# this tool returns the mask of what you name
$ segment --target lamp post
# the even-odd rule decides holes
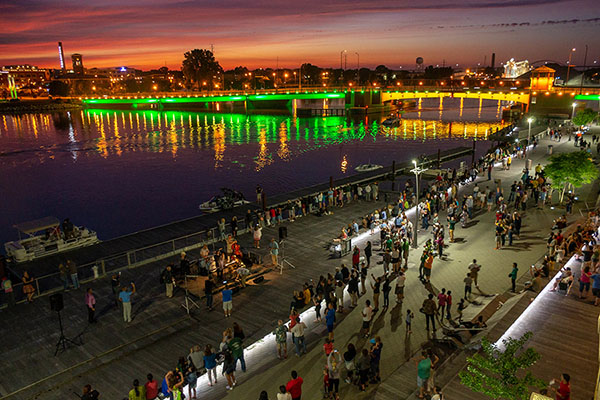
[[[413,228],[413,248],[418,248],[417,240],[418,236],[417,230],[418,232],[419,214],[419,177],[421,173],[427,171],[427,168],[421,168],[417,166],[417,160],[412,160],[414,167],[410,172],[413,172],[415,175],[415,192],[416,196],[415,219],[415,225]]]
[[[569,54],[569,58],[567,71],[567,75],[565,83],[564,87],[565,86],[568,84],[570,73],[571,63],[573,51],[574,53],[576,50],[576,48],[572,48]]]
[[[575,113],[575,111],[577,104],[575,101],[572,105],[572,111],[571,120],[573,120]]]
[[[531,128],[531,123],[535,120],[531,117],[530,116],[527,120],[528,124],[528,139],[527,143],[528,145],[530,144]]]

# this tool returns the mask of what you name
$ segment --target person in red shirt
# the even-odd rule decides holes
[[[149,373],[147,376],[147,381],[144,386],[145,386],[146,398],[148,400],[153,400],[157,398],[158,396],[158,383],[157,381],[153,379],[153,375]]]
[[[564,372],[561,376],[561,380],[560,380],[558,389],[555,389],[556,393],[556,400],[571,400],[570,395],[571,391],[570,386],[570,375],[565,373]]]
[[[303,383],[303,379],[297,375],[297,373],[294,369],[291,373],[292,378],[286,385],[286,389],[290,394],[293,400],[301,400],[301,395],[302,391],[301,388]]]

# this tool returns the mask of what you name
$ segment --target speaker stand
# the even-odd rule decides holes
[[[281,256],[278,265],[280,269],[280,274],[282,274],[283,270],[286,265],[296,270],[296,266],[287,260],[285,256],[285,240],[283,239],[279,242],[279,246],[281,251]]]
[[[66,338],[64,334],[62,322],[61,315],[60,311],[57,312],[58,316],[59,326],[60,332],[60,336],[58,342],[57,342],[55,351],[54,356],[55,356],[59,353],[59,349],[61,353],[62,352],[66,351],[66,348],[67,344],[78,346],[81,344],[79,343],[78,343],[73,340]]]

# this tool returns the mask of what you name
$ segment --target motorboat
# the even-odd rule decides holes
[[[204,212],[215,212],[223,210],[229,209],[249,203],[241,192],[232,189],[224,188],[220,188],[223,194],[212,197],[211,199],[199,205],[199,209]]]
[[[63,223],[61,231],[61,225],[58,219],[54,217],[47,217],[36,220],[22,223],[14,225],[19,234],[19,240],[5,243],[6,255],[18,263],[33,260],[54,254],[78,248],[92,245],[99,242],[96,232],[82,226],[80,227],[73,225],[67,218]],[[24,234],[25,238],[21,238]]]
[[[392,115],[384,120],[382,123],[383,126],[389,128],[396,127],[400,126],[401,119],[394,115]]]
[[[366,172],[376,170],[384,167],[382,165],[367,163],[369,164],[363,164],[359,165],[354,169],[358,172]]]

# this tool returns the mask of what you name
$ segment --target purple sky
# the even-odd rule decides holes
[[[295,68],[302,62],[310,62],[323,67],[339,67],[341,50],[347,50],[348,68],[356,68],[358,51],[361,66],[384,64],[391,68],[413,68],[416,56],[423,56],[425,64],[474,65],[481,63],[495,51],[497,63],[512,57],[516,59],[567,61],[570,48],[576,47],[573,64],[582,64],[584,44],[590,45],[588,61],[599,60],[600,8],[598,0],[471,0],[458,2],[449,0],[330,0],[326,1],[304,0],[294,2],[279,0],[199,0],[193,1],[117,0],[3,0],[0,5],[0,65],[25,63],[58,68],[57,42],[62,40],[69,66],[71,53],[82,53],[86,67],[128,66],[148,69],[165,65],[179,69],[184,52],[193,48],[209,48],[213,44],[217,58],[226,69],[242,64],[249,67],[275,67],[279,57],[279,67]]]

